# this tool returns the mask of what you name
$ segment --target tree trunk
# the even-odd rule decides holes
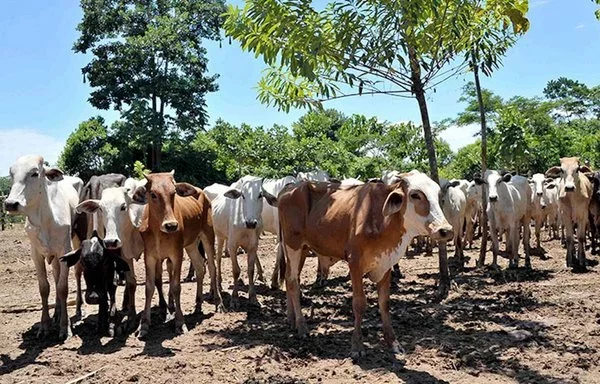
[[[411,70],[412,89],[419,106],[422,122],[425,141],[427,149],[430,168],[430,175],[433,180],[439,184],[439,179],[436,154],[435,149],[433,136],[427,106],[424,89],[421,77],[421,70],[415,50],[411,47],[408,48]],[[439,258],[439,290],[438,292],[441,297],[446,297],[448,293],[450,284],[447,255],[447,243],[443,241],[438,242]]]
[[[481,90],[478,68],[475,64],[473,68],[477,96],[479,107],[481,126],[481,174],[482,180],[487,169],[487,131],[485,111]],[[482,223],[480,223],[482,230],[480,252],[479,260],[478,260],[477,265],[481,267],[484,266],[487,249],[488,223],[487,210],[487,195],[485,192],[485,184],[482,184]]]

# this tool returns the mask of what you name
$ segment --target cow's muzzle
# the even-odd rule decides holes
[[[104,245],[107,249],[116,250],[114,249],[119,249],[122,245],[120,239],[105,239],[104,241]]]
[[[19,203],[17,201],[7,200],[6,200],[4,204],[6,211],[11,212],[17,212],[19,207]]]
[[[443,225],[438,227],[434,229],[430,235],[431,239],[435,241],[448,241],[454,238],[454,233],[452,228],[449,224],[447,225]]]
[[[257,220],[253,220],[251,221],[247,221],[245,222],[246,226],[246,228],[251,229],[255,229],[257,226],[258,222]]]
[[[178,225],[177,221],[174,221],[170,222],[166,222],[162,224],[162,228],[163,232],[169,233],[176,232],[178,229]]]
[[[489,199],[490,202],[497,202],[498,200],[498,196],[490,196]]]
[[[97,292],[93,291],[89,292],[86,292],[85,299],[87,304],[92,305],[98,305],[100,302],[100,296]]]
[[[543,193],[542,192],[537,192],[537,196],[541,196],[539,197],[543,196]]]
[[[573,185],[566,185],[565,187],[565,191],[567,192],[571,192],[575,191],[575,186]]]

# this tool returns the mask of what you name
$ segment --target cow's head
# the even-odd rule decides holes
[[[59,181],[63,179],[63,172],[57,169],[44,167],[44,162],[42,156],[32,155],[27,155],[19,158],[10,168],[9,173],[12,183],[9,195],[5,201],[5,208],[10,213],[26,213],[32,209],[36,209],[39,203],[42,192],[47,187],[47,183]]]
[[[562,185],[564,185],[564,191],[568,193],[576,190],[576,186],[579,182],[580,173],[586,173],[591,172],[591,169],[585,165],[581,165],[578,157],[565,157],[560,159],[561,165],[552,167],[546,171],[545,177],[554,178],[560,177]]]
[[[402,179],[397,188],[388,195],[383,209],[384,217],[402,210],[402,204],[406,199],[406,209],[404,217],[404,224],[408,233],[416,235],[429,235],[433,240],[440,241],[449,240],[453,238],[453,231],[451,226],[446,219],[439,204],[439,197],[441,190],[439,186],[425,174],[418,171],[412,171],[409,173],[403,174]],[[406,183],[406,187],[402,188],[402,183]],[[405,188],[405,192],[400,192]]]
[[[129,271],[128,265],[120,256],[120,251],[110,250],[106,249],[95,231],[90,240],[83,240],[80,248],[61,257],[61,261],[66,262],[69,267],[81,260],[86,287],[85,302],[91,305],[96,305],[108,300],[108,294],[110,287],[115,285],[115,273]]]
[[[447,180],[443,183],[441,183],[439,196],[440,204],[441,205],[443,210],[445,209],[445,205],[448,200],[448,196],[450,188],[455,188],[459,186],[460,184],[460,180],[456,180],[448,181]]]
[[[224,193],[225,197],[238,200],[236,207],[236,214],[234,219],[236,226],[244,226],[249,229],[253,229],[262,225],[262,220],[263,198],[264,196],[271,205],[275,205],[276,198],[267,192],[262,187],[263,179],[251,176],[245,176],[233,185],[229,190]]]
[[[474,181],[470,181],[467,190],[467,197],[469,200],[476,201],[481,201],[482,197],[482,190],[481,185],[479,185]]]
[[[593,191],[592,195],[594,200],[596,201],[600,201],[600,172],[596,171],[597,172],[587,172],[585,176],[589,179],[593,186]]]
[[[474,176],[474,180],[477,184],[482,185],[484,184],[487,185],[487,193],[489,202],[493,204],[498,201],[498,186],[502,183],[507,183],[511,181],[512,177],[512,173],[500,173],[497,171],[486,171],[483,179],[476,175]]]
[[[160,230],[166,233],[171,233],[179,231],[179,225],[174,213],[174,203],[176,194],[182,197],[193,196],[198,198],[199,192],[193,185],[186,183],[175,183],[174,177],[174,171],[167,173],[152,173],[145,176],[147,182],[145,186],[138,186],[135,191],[132,199],[134,203],[141,204],[148,204],[149,216],[153,216],[159,222]]]
[[[102,211],[102,218],[105,230],[104,245],[107,249],[112,250],[120,248],[122,244],[119,234],[126,226],[131,225],[130,208],[131,200],[125,187],[104,188],[100,200],[89,199],[79,204],[76,209],[79,212],[84,212],[92,214],[98,211]]]
[[[530,178],[528,180],[532,190],[532,198],[534,205],[542,208],[546,208],[547,204],[545,196],[546,189],[548,182],[548,180],[553,181],[552,179],[547,179],[544,175],[540,173],[536,173]]]

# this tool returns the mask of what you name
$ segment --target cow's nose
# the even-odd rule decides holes
[[[543,203],[541,206],[542,209],[545,209],[546,207],[545,203],[544,205]]]
[[[167,222],[163,224],[163,225],[165,232],[173,232],[177,231],[178,227],[178,223],[175,221],[173,222]]]
[[[444,226],[440,227],[432,232],[431,235],[432,240],[439,241],[445,241],[450,240],[454,237],[454,233],[451,226],[447,225],[449,226]]]
[[[122,244],[121,243],[120,239],[105,239],[104,242],[105,247],[108,249],[116,249],[120,248]]]
[[[565,186],[565,191],[569,192],[573,192],[575,190],[575,186],[574,186],[568,185],[570,186]]]
[[[490,202],[496,202],[498,200],[498,196],[490,196],[489,199]]]
[[[19,204],[18,202],[14,201],[6,200],[4,204],[6,211],[11,212],[15,212],[18,210]]]
[[[540,197],[544,194],[541,192],[537,192],[537,196],[541,196]]]
[[[99,304],[99,300],[100,298],[97,292],[93,291],[86,294],[86,300],[87,304],[94,305],[95,305]]]
[[[256,228],[258,223],[257,220],[253,220],[249,221],[246,221],[246,228],[250,229],[254,229]]]

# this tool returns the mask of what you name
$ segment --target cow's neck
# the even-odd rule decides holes
[[[40,228],[46,222],[50,220],[54,217],[54,214],[51,207],[49,194],[48,191],[48,183],[44,183],[39,195],[39,197],[34,204],[27,204],[27,210],[26,214],[29,226],[31,227]]]

